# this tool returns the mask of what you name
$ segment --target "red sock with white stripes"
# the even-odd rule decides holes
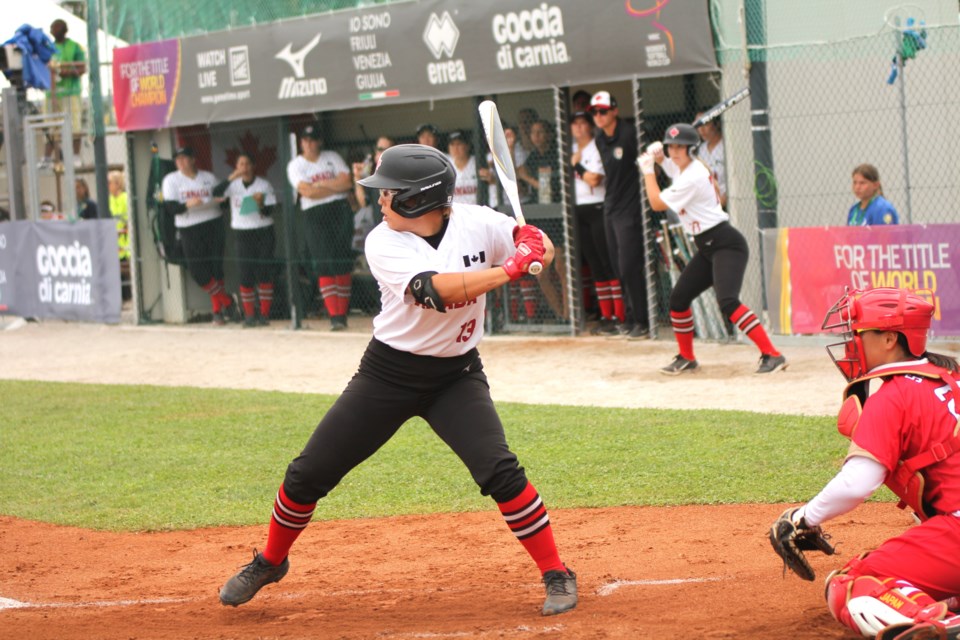
[[[350,273],[335,276],[335,281],[337,290],[338,304],[338,315],[348,315],[349,309],[351,290],[351,275]]]
[[[335,278],[331,276],[320,276],[318,279],[318,285],[320,293],[322,297],[325,308],[330,317],[339,316],[339,302],[337,298],[337,288]]]
[[[738,329],[754,342],[763,355],[768,355],[779,356],[780,352],[776,350],[764,328],[755,314],[747,307],[741,304],[730,316],[731,322],[736,325]]]
[[[222,293],[222,286],[216,279],[213,278],[206,284],[201,287],[209,296],[211,300],[211,305],[213,313],[219,313],[221,310],[221,298],[219,294]]]
[[[625,320],[625,305],[623,300],[621,282],[617,279],[609,281],[611,288],[611,295],[614,307],[614,316],[618,322],[623,323]]]
[[[239,288],[241,300],[245,318],[252,318],[255,313],[256,290],[254,288],[241,285]]]
[[[520,283],[521,293],[525,314],[528,319],[532,319],[536,316],[537,306],[537,281],[525,278],[519,281]]]
[[[680,356],[688,360],[695,360],[693,347],[694,331],[694,326],[692,310],[688,309],[680,312],[670,310],[670,318],[675,337],[679,347]]]
[[[614,318],[614,303],[612,295],[612,285],[611,281],[603,281],[595,283],[598,307],[601,318],[610,319]]]
[[[263,557],[273,565],[280,565],[288,554],[290,549],[300,534],[305,529],[313,515],[316,503],[308,504],[299,504],[287,498],[282,483],[276,497],[270,523],[267,543],[262,553]]]
[[[554,570],[566,572],[566,568],[560,559],[553,535],[547,512],[536,489],[528,482],[523,491],[516,497],[506,502],[497,504],[508,526],[536,563],[542,574]]]
[[[273,297],[273,283],[258,283],[258,292],[260,307],[260,316],[263,318],[269,318],[271,310]]]

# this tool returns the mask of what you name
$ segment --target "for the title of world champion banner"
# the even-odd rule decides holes
[[[136,45],[116,50],[114,68],[115,106],[121,130],[143,129],[385,104],[480,95],[642,77],[678,75],[716,70],[706,2],[671,0],[600,0],[593,2],[541,2],[506,0],[478,3],[465,0],[428,0],[304,18],[169,41]]]

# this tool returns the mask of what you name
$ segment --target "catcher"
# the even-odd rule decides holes
[[[828,352],[848,383],[838,421],[838,431],[852,442],[840,472],[806,505],[785,511],[770,529],[770,541],[787,566],[805,580],[814,580],[814,573],[804,556],[804,551],[834,552],[819,526],[826,521],[853,510],[884,483],[900,498],[899,508],[911,507],[920,523],[854,559],[827,577],[825,595],[828,607],[835,620],[866,637],[890,640],[933,638],[960,638],[960,461],[957,372],[958,364],[954,358],[926,351],[927,335],[935,307],[926,300],[899,288],[847,291],[828,312],[823,324],[823,330],[843,329],[842,342],[827,347]],[[870,396],[870,380],[878,378],[883,384]]]

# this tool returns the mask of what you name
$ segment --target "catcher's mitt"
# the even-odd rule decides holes
[[[784,573],[788,567],[802,579],[810,581],[814,580],[815,573],[805,558],[802,551],[820,551],[828,555],[832,555],[836,552],[834,548],[828,541],[828,537],[819,526],[813,527],[807,526],[802,517],[799,523],[795,523],[792,517],[799,508],[792,508],[784,511],[772,525],[769,534],[770,541],[775,551],[782,559],[784,563]]]

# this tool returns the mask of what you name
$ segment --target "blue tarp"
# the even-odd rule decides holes
[[[41,29],[35,28],[28,24],[24,24],[18,29],[13,37],[2,44],[13,44],[22,52],[23,60],[22,82],[25,87],[47,90],[51,88],[51,73],[47,65],[51,58],[56,52],[54,43]],[[4,69],[4,74],[10,79],[13,72]]]

